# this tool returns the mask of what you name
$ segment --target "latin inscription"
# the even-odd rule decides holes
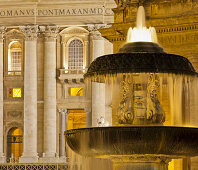
[[[90,15],[113,15],[113,13],[111,9],[109,8],[67,8],[69,9],[64,8],[58,9],[59,8],[55,9],[9,9],[0,9],[0,17],[19,17],[28,16],[32,17],[37,16],[43,17],[44,16],[75,16],[75,15],[79,16],[85,15],[83,16]]]
[[[161,43],[174,44],[185,44],[190,42],[194,42],[194,43],[198,42],[198,34],[196,33],[192,33],[192,34],[176,35],[169,36],[165,36],[161,37],[163,36],[158,36],[158,38]]]

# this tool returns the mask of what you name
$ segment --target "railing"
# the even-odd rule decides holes
[[[73,70],[65,69],[59,69],[60,71],[60,75],[63,74],[83,74],[87,71],[84,69],[77,69]]]
[[[8,71],[8,75],[11,76],[20,76],[21,75],[21,71]]]
[[[0,164],[0,170],[69,170],[69,164],[65,163],[66,164]]]

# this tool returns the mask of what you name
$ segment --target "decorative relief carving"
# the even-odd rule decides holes
[[[24,39],[24,34],[18,30],[14,29],[11,30],[5,33],[5,35],[6,39],[10,40],[13,41],[11,40],[16,40],[20,42],[22,44],[23,44],[22,40]]]
[[[56,41],[59,30],[59,27],[55,26],[40,26],[39,28],[41,32],[43,32],[45,36],[45,41]]]
[[[20,26],[20,30],[24,33],[26,41],[27,40],[28,41],[32,41],[37,40],[38,34],[38,32],[39,30],[37,25],[29,25],[27,26]]]
[[[160,123],[160,124],[164,122],[165,120],[165,115],[163,109],[159,100],[160,86],[160,80],[158,75],[154,74],[150,74],[149,81],[148,79],[147,96],[147,120],[151,121],[153,123]]]
[[[11,129],[13,127],[17,127],[21,129],[23,129],[23,124],[19,122],[13,121],[14,122],[9,122],[7,125],[8,129]]]
[[[132,108],[132,98],[129,96],[132,96],[131,91],[132,91],[131,87],[132,85],[132,81],[125,76],[123,76],[123,79],[120,84],[121,92],[122,99],[119,105],[118,112],[117,110],[118,114],[118,117],[120,125],[121,124],[132,124],[134,119],[134,114]]]
[[[10,119],[18,119],[22,118],[22,112],[20,111],[11,111],[7,112],[7,117]]]

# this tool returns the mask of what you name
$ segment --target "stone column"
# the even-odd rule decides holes
[[[112,126],[112,99],[111,92],[112,88],[110,84],[106,84],[105,87],[105,121],[106,119],[105,125],[108,126]]]
[[[4,145],[3,138],[4,129],[3,126],[3,116],[4,118],[3,111],[3,98],[4,94],[3,83],[3,50],[4,52],[3,47],[3,37],[6,30],[6,28],[4,27],[0,27],[0,95],[1,93],[0,98],[0,163],[4,163],[6,162],[5,159],[3,151],[3,143]]]
[[[92,126],[92,121],[91,108],[88,108],[88,107],[84,109],[86,113],[86,128],[88,128]]]
[[[61,124],[60,141],[60,157],[64,159],[65,159],[66,154],[65,145],[65,140],[64,133],[67,129],[67,116],[68,114],[67,109],[59,109],[59,110],[61,121],[60,120]]]
[[[23,154],[21,158],[20,156],[19,162],[22,163],[34,163],[38,162],[37,145],[37,38],[38,26],[22,26],[24,27],[20,27],[25,36],[25,55],[24,76],[24,133],[23,150]]]
[[[58,30],[59,29],[55,26],[48,26],[46,27],[45,28],[45,46],[44,67],[44,147],[43,160],[44,162],[48,161],[52,162],[55,161],[56,155],[56,128],[57,130],[56,123],[56,72],[56,42]]]
[[[105,119],[105,84],[103,83],[92,82],[92,126],[104,126],[100,123]],[[92,43],[93,41],[93,48],[92,61],[96,59],[98,57],[104,55],[104,39],[101,35],[99,31],[96,29],[101,28],[97,25],[89,25],[89,29],[91,32],[93,38]]]

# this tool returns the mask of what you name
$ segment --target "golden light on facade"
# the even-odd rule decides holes
[[[70,88],[70,96],[83,96],[83,88],[81,87],[74,87]]]
[[[20,98],[21,96],[21,88],[13,88],[11,89],[10,90],[10,97],[16,98]]]

